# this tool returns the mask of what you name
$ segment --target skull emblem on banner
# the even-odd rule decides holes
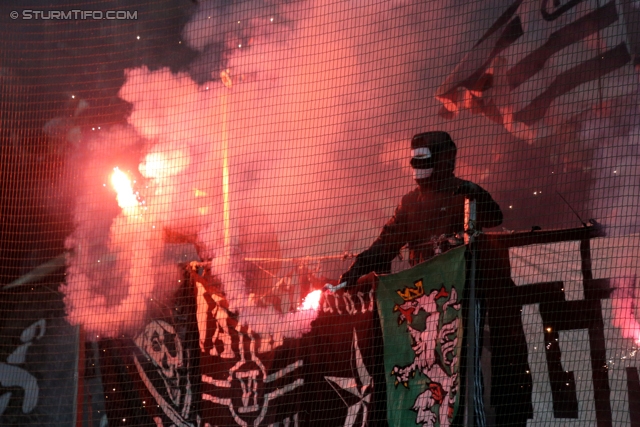
[[[165,384],[169,396],[175,405],[180,405],[181,401],[181,393],[180,382],[181,376],[180,372],[184,365],[182,345],[174,327],[166,322],[161,320],[154,320],[148,324],[143,332],[136,337],[135,343],[152,362],[157,369]]]

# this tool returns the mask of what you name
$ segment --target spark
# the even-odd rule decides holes
[[[138,39],[136,40],[140,40],[140,36],[135,37]]]

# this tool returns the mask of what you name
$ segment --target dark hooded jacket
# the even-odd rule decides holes
[[[469,195],[476,200],[477,228],[489,228],[501,225],[503,216],[499,206],[487,191],[476,185],[454,176],[455,158],[456,152],[455,145],[450,139],[449,142],[438,143],[429,145],[434,160],[433,173],[429,178],[418,182],[418,187],[404,196],[393,217],[387,222],[379,236],[368,249],[358,255],[353,265],[341,278],[341,282],[346,281],[348,286],[354,286],[358,278],[373,271],[380,274],[390,273],[392,262],[403,246],[408,245],[410,256],[409,263],[413,265],[431,258],[438,253],[445,252],[452,247],[463,243],[452,236],[460,235],[464,228],[464,212],[465,196]]]

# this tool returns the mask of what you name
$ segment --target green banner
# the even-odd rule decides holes
[[[377,292],[378,307],[384,339],[384,356],[387,379],[387,402],[389,427],[399,427],[420,425],[445,427],[450,425],[457,413],[460,399],[460,359],[463,332],[461,302],[465,280],[464,247],[460,247],[399,273],[380,277]]]

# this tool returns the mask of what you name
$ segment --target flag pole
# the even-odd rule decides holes
[[[222,155],[223,159],[222,172],[223,210],[224,245],[224,254],[226,258],[230,258],[231,239],[229,185],[228,140],[227,96],[228,96],[227,90],[223,89],[221,96],[222,142]],[[220,74],[221,79],[224,85],[227,89],[231,89],[232,85],[232,81],[227,70],[223,70]]]
[[[470,258],[469,281],[468,280],[469,292],[468,314],[467,325],[467,345],[466,368],[466,409],[464,419],[464,425],[467,427],[474,427],[475,423],[475,388],[477,340],[476,333],[476,306],[475,283],[476,264],[475,253],[476,211],[476,201],[465,198],[465,214],[464,235],[465,243],[468,247]]]
[[[3,290],[7,290],[21,286],[41,280],[63,268],[66,266],[67,258],[70,254],[68,252],[64,252],[56,257],[44,263],[17,279],[8,284],[0,285]]]

